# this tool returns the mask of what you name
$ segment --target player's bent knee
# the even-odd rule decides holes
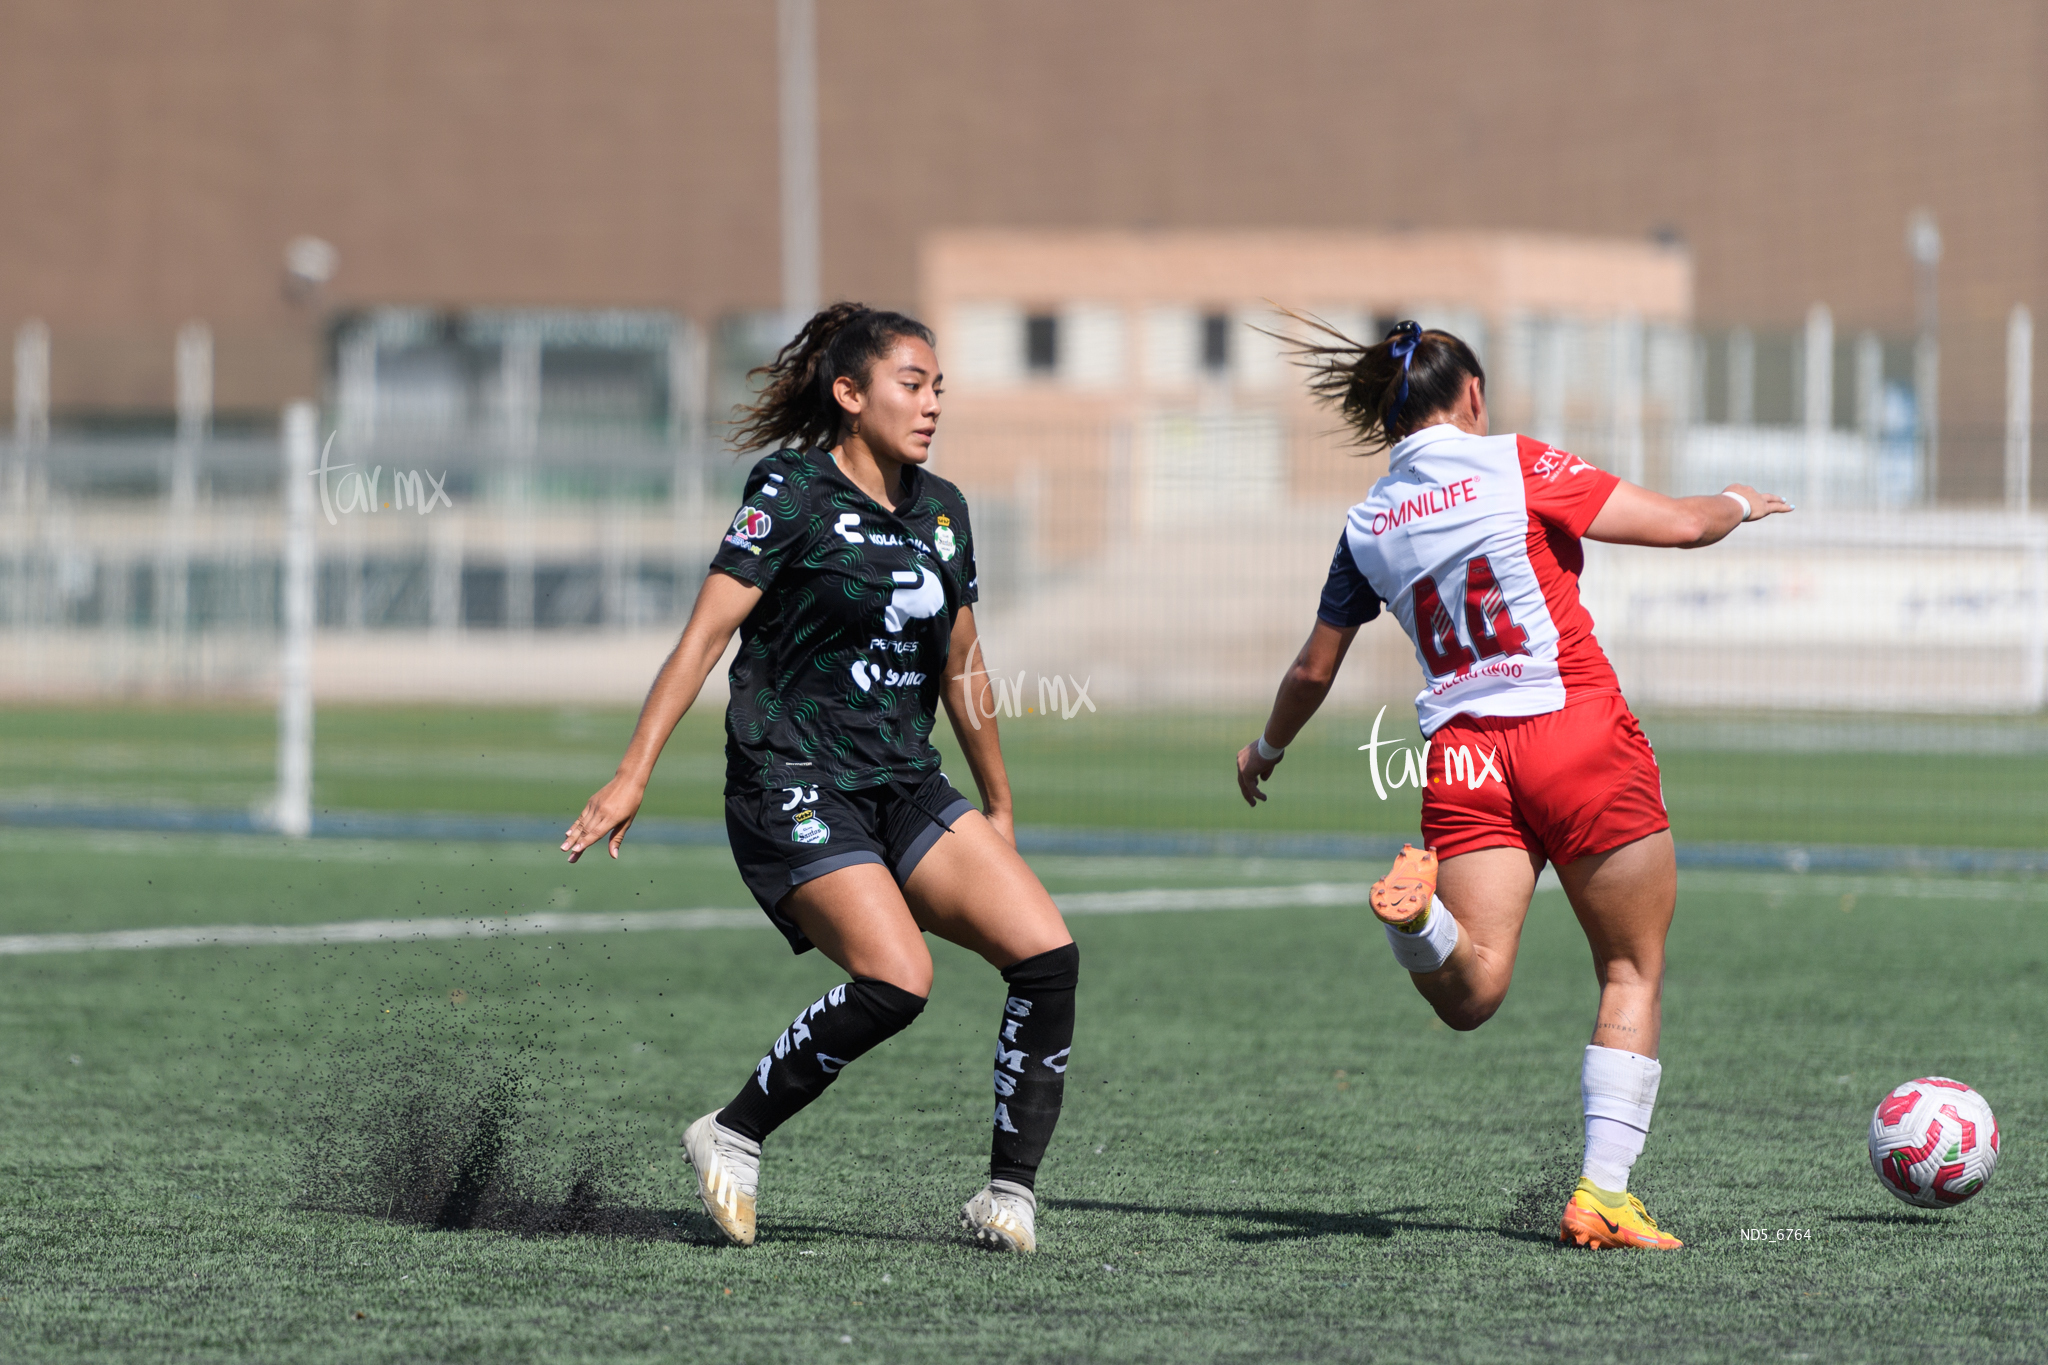
[[[1070,941],[1062,946],[1026,957],[1000,969],[1005,981],[1014,987],[1045,991],[1073,990],[1078,986],[1079,960],[1078,946]]]
[[[1027,929],[1013,928],[998,942],[992,944],[987,959],[1007,975],[1012,965],[1051,958],[1057,953],[1071,950],[1074,972],[1078,973],[1078,952],[1057,913],[1052,917]]]
[[[923,992],[914,991],[885,980],[858,977],[847,990],[890,1036],[907,1027],[919,1017],[928,1003],[929,987],[927,976],[927,989]]]
[[[926,953],[920,962],[907,962],[899,965],[893,970],[876,974],[876,978],[916,996],[929,998],[934,980],[934,970],[930,957]]]
[[[1495,1015],[1504,1002],[1506,994],[1505,989],[1466,995],[1455,999],[1447,999],[1425,992],[1441,1021],[1455,1031],[1468,1032],[1478,1029]]]
[[[934,964],[921,936],[885,952],[868,951],[850,954],[843,964],[853,976],[882,982],[915,996],[929,997],[934,979]]]
[[[1439,1017],[1447,1026],[1456,1031],[1467,1032],[1476,1030],[1493,1017],[1500,1005],[1499,1001],[1436,1004],[1436,1011]]]

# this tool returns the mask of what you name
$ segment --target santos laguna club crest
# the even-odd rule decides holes
[[[955,536],[948,516],[941,514],[937,519],[936,528],[933,535],[933,543],[942,561],[949,561],[954,557],[957,548]]]
[[[827,843],[830,837],[829,826],[812,810],[806,809],[796,813],[792,834],[794,842],[810,845],[821,845]]]

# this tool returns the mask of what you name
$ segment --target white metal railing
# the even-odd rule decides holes
[[[745,460],[663,439],[540,441],[517,463],[492,446],[385,441],[327,448],[324,438],[286,461],[277,441],[54,443],[9,462],[13,493],[0,502],[0,695],[273,694],[280,683],[291,581],[309,586],[314,688],[332,696],[636,696],[683,617],[734,505]],[[1372,474],[1298,423],[1243,412],[1051,431],[961,428],[948,433],[934,459],[972,498],[991,658],[1050,675],[1097,679],[1093,697],[1134,705],[1258,706],[1308,626],[1347,503],[1362,494]],[[1821,505],[1751,529],[1696,555],[1590,547],[1585,589],[1602,640],[1645,705],[1944,711],[2040,709],[2048,536],[2039,517],[1912,508],[1863,510],[1884,454],[1841,434],[1826,443]],[[1816,447],[1793,434],[1694,431],[1676,467],[1693,492],[1737,479],[1787,487]],[[1407,644],[1378,628],[1363,635],[1352,669],[1383,696],[1413,689]],[[605,639],[620,642],[615,664],[579,665]],[[296,515],[280,493],[288,486],[307,500]],[[293,515],[308,517],[310,537],[289,534]]]

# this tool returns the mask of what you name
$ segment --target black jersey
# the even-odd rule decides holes
[[[828,452],[786,450],[760,459],[748,477],[744,499],[710,566],[765,591],[740,629],[740,647],[729,672],[726,793],[812,783],[853,790],[922,776],[938,769],[940,758],[929,742],[957,611],[977,600],[977,575],[967,505],[956,486],[915,466],[903,467],[899,508],[886,511],[846,478]]]

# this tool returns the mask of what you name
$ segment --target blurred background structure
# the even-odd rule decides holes
[[[1646,7],[1612,0],[1412,6],[1369,0],[1160,0],[999,8],[865,0],[536,3],[14,3],[0,60],[0,326],[12,339],[11,422],[0,471],[0,696],[268,697],[278,688],[298,581],[311,688],[328,700],[635,700],[687,609],[746,467],[718,439],[747,378],[821,298],[917,310],[938,328],[950,387],[935,463],[976,501],[996,665],[1075,682],[1123,713],[1257,711],[1305,629],[1342,513],[1379,470],[1353,456],[1282,357],[1277,302],[1367,338],[1409,314],[1466,335],[1488,363],[1498,429],[1517,428],[1674,493],[1767,483],[1802,509],[1702,557],[1596,549],[1586,580],[1600,634],[1643,707],[2025,714],[2043,706],[2048,530],[2035,513],[2032,314],[2048,263],[2048,11],[2026,0]],[[1364,633],[1338,706],[1367,711],[1413,692],[1409,647],[1391,629]],[[314,486],[310,567],[291,573],[285,483]],[[296,399],[318,404],[314,451],[281,447],[281,412]]]

